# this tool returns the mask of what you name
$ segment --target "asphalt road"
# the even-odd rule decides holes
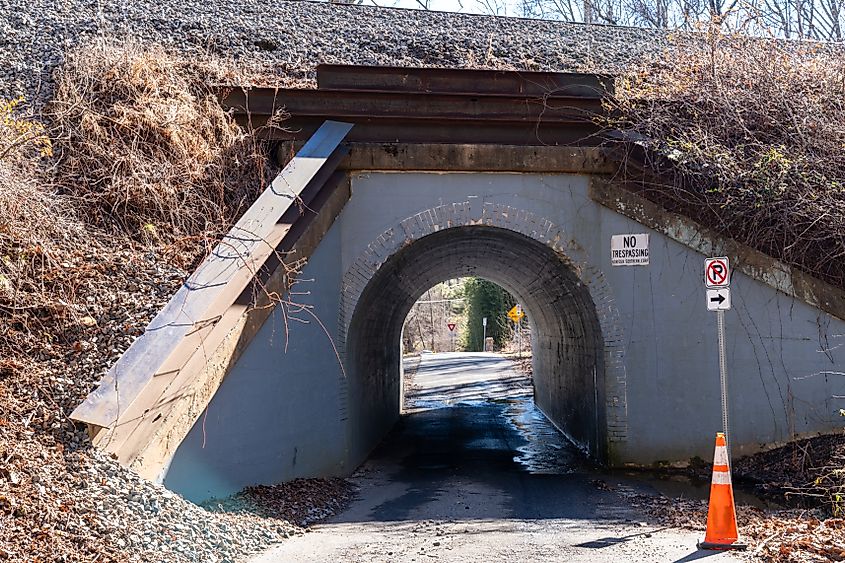
[[[532,405],[529,379],[517,373],[509,360],[493,354],[424,354],[407,394],[406,413],[395,429],[352,478],[360,490],[348,510],[313,528],[313,532],[289,540],[254,559],[254,563],[286,562],[481,561],[687,562],[696,560],[739,561],[737,555],[696,550],[699,533],[657,527],[628,505],[618,491],[632,484],[615,482],[611,491],[596,486],[597,471]]]

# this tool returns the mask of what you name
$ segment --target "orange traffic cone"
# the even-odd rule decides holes
[[[726,441],[724,433],[717,433],[708,514],[706,534],[704,541],[698,544],[698,548],[719,550],[736,549],[745,549],[747,545],[738,542],[738,535],[734,500]]]

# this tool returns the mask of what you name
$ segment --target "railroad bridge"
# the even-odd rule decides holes
[[[682,463],[711,456],[713,432],[721,430],[716,321],[706,308],[702,265],[706,256],[727,255],[732,261],[733,308],[726,319],[734,455],[841,427],[833,397],[845,394],[842,378],[845,298],[842,291],[669,211],[642,195],[643,187],[658,182],[641,145],[596,124],[611,78],[597,75],[368,67],[320,66],[317,89],[222,89],[221,101],[245,123],[260,127],[282,108],[289,116],[283,126],[263,129],[285,168],[72,416],[88,424],[96,444],[139,472],[195,500],[231,493],[247,485],[304,477],[348,474],[367,457],[399,417],[402,380],[400,338],[403,322],[413,303],[435,283],[461,276],[479,276],[496,282],[517,297],[531,319],[535,402],[551,422],[593,457],[612,466]],[[613,235],[648,235],[648,264],[614,265],[610,256]]]

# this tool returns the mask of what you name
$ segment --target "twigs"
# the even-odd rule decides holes
[[[837,259],[845,249],[845,112],[841,100],[844,93],[845,53],[836,47],[777,42],[711,33],[706,44],[679,44],[672,52],[672,63],[656,58],[619,80],[613,105],[617,115],[611,124],[647,139],[648,147],[673,167],[674,179],[666,184],[644,187],[644,193],[728,235],[840,287],[845,287],[845,262]]]
[[[162,49],[106,45],[70,55],[58,76],[56,99],[47,107],[58,157],[56,180],[63,193],[76,197],[88,210],[91,223],[110,230],[118,229],[138,238],[154,229],[162,241],[208,231],[218,231],[239,215],[245,201],[252,201],[265,182],[266,162],[253,137],[243,132],[222,109],[208,84],[221,70],[207,62],[201,63],[168,55]]]

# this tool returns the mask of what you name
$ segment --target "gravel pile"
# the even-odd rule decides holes
[[[188,265],[198,250],[189,247],[177,256],[152,251],[132,242],[91,232],[77,254],[68,252],[59,269],[75,279],[77,295],[63,332],[44,339],[19,370],[0,370],[0,561],[196,561],[207,562],[238,561],[292,535],[303,533],[309,523],[327,516],[343,506],[351,493],[343,480],[306,480],[250,492],[203,509],[165,489],[141,478],[90,446],[86,433],[67,418],[68,413],[91,391],[111,364],[122,354],[184,280],[187,271],[176,264]],[[30,326],[32,339],[41,339],[43,328],[57,326],[45,316],[42,327]],[[0,360],[22,356],[15,350],[10,357],[5,349]],[[0,323],[0,328],[8,330],[11,325]]]
[[[51,71],[62,62],[66,51],[99,38],[158,43],[177,51],[223,60],[258,82],[275,83],[291,78],[312,78],[315,64],[326,63],[570,71],[575,70],[614,71],[664,49],[669,36],[665,31],[607,27],[536,20],[337,5],[318,2],[240,2],[228,0],[163,0],[155,2],[132,2],[125,0],[4,0],[0,8],[0,96],[26,95],[31,99],[49,100],[51,89]]]

